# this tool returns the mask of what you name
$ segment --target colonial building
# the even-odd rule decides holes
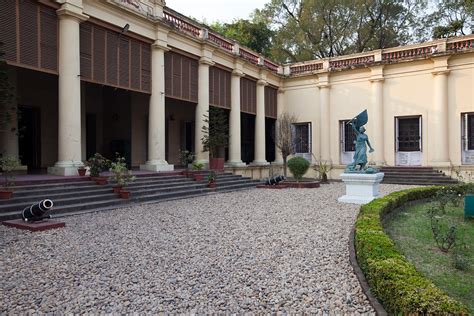
[[[227,166],[236,173],[258,172],[258,176],[268,175],[269,163],[277,166],[282,161],[271,136],[281,112],[293,113],[298,119],[295,129],[297,154],[311,160],[320,159],[332,162],[336,167],[331,176],[336,177],[345,164],[351,160],[353,136],[345,123],[364,109],[369,111],[368,135],[376,151],[368,158],[378,165],[399,165],[432,166],[448,171],[455,167],[465,171],[474,170],[474,35],[289,65],[280,65],[216,33],[170,9],[160,0],[9,0],[0,2],[0,37],[9,67],[9,76],[16,93],[21,116],[2,132],[0,152],[20,156],[23,164],[30,170],[48,168],[49,173],[72,176],[87,158],[97,151],[112,158],[116,151],[124,156],[132,167],[156,171],[172,170],[179,162],[180,149],[196,152],[196,160],[205,163],[210,159],[201,142],[204,117],[210,106],[224,108],[229,118],[230,140],[226,152]],[[18,138],[18,126],[25,127]]]

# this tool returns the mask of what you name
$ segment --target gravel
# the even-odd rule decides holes
[[[375,313],[364,295],[350,265],[348,253],[348,237],[358,211],[357,205],[337,203],[337,198],[345,193],[343,183],[333,183],[317,189],[253,190],[219,194],[65,218],[67,228],[38,233],[31,233],[1,226],[2,268],[0,286],[0,313],[125,313],[130,312],[155,313],[159,312],[182,313],[273,313]],[[408,186],[382,185],[382,193],[400,190]]]

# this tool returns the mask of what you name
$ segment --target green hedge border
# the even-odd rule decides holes
[[[442,186],[433,186],[410,189],[393,193],[384,197],[375,200],[362,206],[356,221],[354,238],[357,261],[369,284],[371,292],[382,304],[389,314],[467,314],[467,308],[438,288],[429,280],[422,275],[396,248],[393,242],[383,229],[382,220],[388,213],[410,201],[432,198]],[[463,190],[474,187],[472,183],[465,185],[457,185],[451,186]]]

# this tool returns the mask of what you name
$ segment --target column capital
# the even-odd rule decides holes
[[[172,50],[168,47],[166,42],[162,42],[161,40],[156,40],[155,42],[151,44],[151,48],[166,51],[164,52]]]
[[[66,19],[68,18],[77,20],[79,23],[87,20],[90,16],[83,14],[83,10],[82,7],[77,6],[70,3],[64,3],[61,7],[60,9],[56,10],[57,15],[59,19]]]
[[[286,89],[281,87],[279,89],[278,87],[277,93],[280,94],[284,94]]]
[[[244,77],[245,75],[243,71],[238,69],[234,69],[232,72],[232,76],[239,77]]]
[[[260,79],[257,81],[257,85],[260,86],[267,86],[268,84],[268,82],[266,80]]]
[[[432,71],[432,75],[434,76],[441,75],[447,75],[451,72],[450,71],[449,69],[443,69],[441,66],[440,68],[436,68]]]
[[[330,88],[330,84],[327,82],[321,82],[316,85],[319,89],[327,89],[325,88],[329,89]]]
[[[384,82],[384,77],[382,76],[372,76],[374,77],[370,77],[369,80],[371,83],[380,82]]]
[[[201,57],[199,60],[199,64],[202,65],[212,66],[216,63],[214,62],[213,62],[211,58],[207,57]]]

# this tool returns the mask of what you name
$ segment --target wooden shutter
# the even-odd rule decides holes
[[[230,84],[231,86],[231,72],[218,67],[212,66],[214,67],[210,67],[209,74],[209,86],[210,104],[219,107],[230,109],[231,105]]]
[[[130,58],[131,64],[130,62],[130,67],[131,75],[130,73],[131,87],[134,89],[138,90],[140,89],[140,85],[141,77],[140,79],[141,61],[141,49],[140,45],[142,45],[137,41],[133,40],[132,39],[130,48],[131,54]]]
[[[241,112],[249,113],[252,114],[256,114],[256,80],[252,80],[248,78],[244,77],[245,78],[241,78]]]
[[[141,46],[141,90],[144,91],[151,91],[151,60],[150,45],[142,43]]]
[[[16,23],[18,18],[17,13],[17,3],[14,1],[5,1],[1,3],[0,16],[0,40],[3,44],[2,50],[3,50],[5,54],[4,56],[7,61],[18,62],[17,57],[17,43],[18,38],[17,23]]]
[[[39,20],[38,15],[39,7],[30,0],[19,1],[19,10],[20,14],[19,18],[20,52],[20,63],[34,67],[38,67],[39,56],[38,51],[39,51],[38,40],[39,26],[38,24]]]
[[[198,85],[197,81],[198,73],[198,62],[196,59],[171,51],[165,53],[165,93],[167,97],[197,103],[198,99]]]
[[[88,23],[81,25],[80,30],[80,61],[81,75],[81,79],[92,79],[92,25]]]
[[[278,92],[277,88],[270,86],[266,86],[265,89],[265,116],[268,117],[277,119],[277,96]]]
[[[93,58],[92,56],[93,62],[93,81],[101,83],[105,83],[106,73],[106,30],[99,28],[93,28]]]
[[[40,6],[40,49],[41,63],[40,68],[47,69],[53,71],[57,71],[58,67],[58,21],[56,13],[53,9],[44,6]]]

